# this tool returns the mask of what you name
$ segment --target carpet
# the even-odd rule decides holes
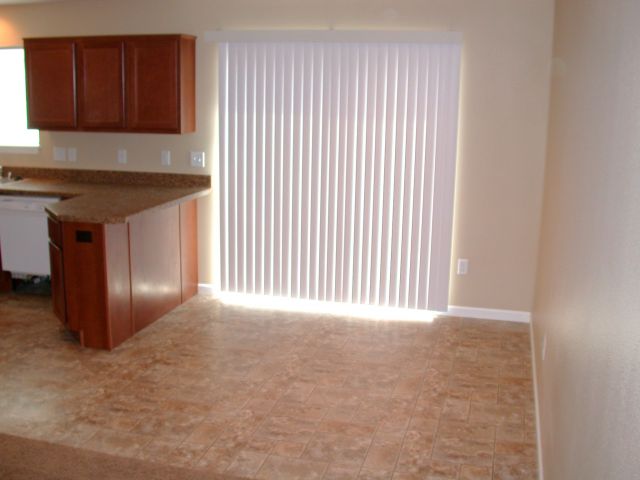
[[[238,478],[205,471],[176,467],[116,456],[4,434],[0,434],[0,480],[85,480],[89,479],[104,480],[232,480]]]

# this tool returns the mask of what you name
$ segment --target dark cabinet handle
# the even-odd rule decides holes
[[[80,230],[76,230],[76,242],[79,243],[92,243],[92,232],[90,231]]]

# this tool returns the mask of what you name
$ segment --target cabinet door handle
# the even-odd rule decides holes
[[[76,242],[79,243],[92,243],[92,233],[91,231],[81,230],[76,230]]]

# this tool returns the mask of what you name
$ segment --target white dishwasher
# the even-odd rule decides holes
[[[0,195],[0,248],[3,270],[15,273],[37,275],[50,275],[50,270],[48,240],[46,205],[59,201],[59,198],[50,197],[13,196]]]

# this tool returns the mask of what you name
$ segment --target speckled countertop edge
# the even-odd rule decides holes
[[[178,174],[174,180],[171,174],[158,174],[158,184],[153,184],[154,175],[132,172],[133,180],[120,182],[120,178],[109,176],[102,178],[118,180],[118,184],[90,181],[95,179],[80,174],[81,181],[69,178],[35,178],[27,177],[23,180],[0,184],[0,195],[46,196],[61,197],[60,201],[47,206],[46,211],[57,220],[81,223],[125,223],[133,216],[148,210],[168,207],[205,196],[210,193],[210,177],[204,180],[189,178],[186,183]],[[117,172],[118,176],[127,177],[127,172]],[[194,187],[194,180],[202,185]],[[137,179],[145,179],[141,184]],[[23,172],[16,167],[15,171]]]

